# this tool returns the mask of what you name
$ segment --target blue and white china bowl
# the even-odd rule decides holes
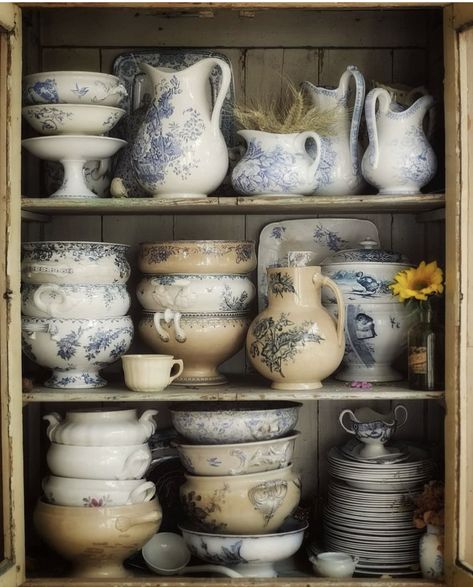
[[[22,319],[22,349],[28,357],[39,365],[51,368],[53,372],[51,377],[44,383],[45,387],[72,389],[95,388],[105,386],[108,382],[100,376],[99,370],[114,362],[127,352],[133,337],[133,322],[129,316],[96,320],[84,320],[24,317]]]
[[[208,240],[178,240],[165,242],[141,243],[138,261],[138,267],[140,271],[146,274],[192,273],[209,274],[246,274],[254,270],[257,264],[254,241]]]
[[[295,554],[299,549],[303,541],[304,533],[308,526],[307,522],[289,518],[276,533],[266,534],[235,534],[229,535],[218,533],[209,533],[200,531],[188,523],[181,524],[179,527],[190,550],[193,555],[208,563],[226,565],[245,576],[254,577],[276,577],[277,573],[273,566],[275,562],[284,560]]]
[[[292,464],[287,467],[271,471],[231,476],[205,476],[185,475],[186,481],[180,488],[180,496],[183,509],[190,521],[200,530],[225,534],[269,534],[279,530],[286,518],[294,512],[299,503],[301,492],[300,476],[292,471]]]
[[[188,472],[194,475],[219,476],[224,475],[236,475],[267,471],[287,467],[292,461],[295,445],[299,432],[295,431],[281,438],[243,443],[225,444],[189,444],[182,442],[175,443],[180,458],[183,465]]]
[[[151,463],[152,455],[148,444],[113,446],[80,446],[59,444],[52,442],[46,456],[48,466],[53,475],[69,478],[106,480],[111,479],[119,480],[136,479],[141,479]]]
[[[83,507],[105,507],[125,505],[135,503],[143,503],[149,501],[154,497],[156,490],[154,483],[140,479],[122,480],[104,480],[69,478],[50,475],[42,479],[42,486],[45,498],[49,502],[57,505]]]
[[[335,378],[344,381],[357,381],[382,382],[402,380],[404,376],[392,367],[393,363],[405,349],[407,345],[407,335],[415,313],[394,299],[389,303],[372,303],[365,301],[358,303],[346,303],[346,316],[345,333],[346,345],[341,367],[335,374]],[[326,307],[333,316],[336,312],[336,306],[329,303]]]
[[[22,243],[22,253],[21,274],[23,283],[40,284],[44,283],[67,284],[125,284],[130,275],[130,266],[125,255],[130,245],[110,243],[78,241],[39,241]]]
[[[127,91],[118,77],[108,74],[96,72],[74,71],[53,71],[30,74],[23,78],[23,105],[42,104],[95,104],[115,107],[120,106],[122,102],[127,96]]]
[[[108,106],[89,104],[37,104],[23,107],[22,112],[23,116],[38,134],[47,135],[76,134],[95,135],[102,135],[109,132],[118,122],[126,112],[122,109]]]
[[[310,131],[295,133],[280,134],[253,130],[242,130],[237,133],[244,138],[247,144],[246,152],[232,171],[232,186],[240,194],[253,196],[264,195],[310,195],[319,185],[318,171],[321,158],[321,139],[317,133]],[[310,139],[317,145],[314,158],[309,154],[306,145]]]
[[[279,438],[287,434],[294,429],[298,418],[298,412],[302,404],[288,401],[261,402],[255,401],[236,402],[230,401],[196,403],[186,402],[179,404],[175,404],[170,407],[172,423],[181,436],[193,443],[208,444],[214,445],[219,444],[244,443]]]
[[[219,274],[215,275],[203,274],[166,274],[164,275],[145,275],[139,283],[136,290],[138,300],[145,310],[154,311],[162,311],[167,308],[183,312],[249,312],[257,290],[247,275],[241,274]]]
[[[251,319],[247,313],[182,313],[167,309],[163,312],[144,312],[138,326],[138,330],[143,340],[155,353],[171,355],[178,359],[182,359],[184,364],[183,373],[174,381],[172,385],[195,385],[200,386],[225,384],[227,380],[217,369],[219,365],[231,357],[243,347]]]
[[[130,297],[125,284],[84,284],[60,285],[52,283],[38,284],[23,283],[22,288],[22,315],[43,318],[101,319],[118,317],[126,315],[130,306]]]

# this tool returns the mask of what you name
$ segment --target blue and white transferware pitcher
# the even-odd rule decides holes
[[[308,92],[314,105],[322,112],[336,108],[340,110],[341,119],[337,124],[336,132],[331,136],[323,137],[323,153],[319,170],[320,182],[314,193],[318,195],[346,195],[360,193],[364,183],[361,175],[360,164],[360,151],[358,141],[359,130],[365,92],[365,82],[362,74],[356,67],[351,64],[341,76],[338,87],[334,89],[318,87],[306,81],[302,85]],[[349,84],[352,77],[355,81],[356,91],[352,117],[350,122],[348,103],[349,93]]]
[[[406,109],[392,100],[389,92],[382,88],[375,88],[367,95],[365,110],[369,141],[369,146],[362,159],[362,174],[369,183],[378,188],[380,194],[396,194],[400,195],[415,194],[434,177],[437,169],[437,158],[423,130],[423,121],[426,114],[432,107],[434,103],[433,97],[429,95],[422,96]]]
[[[237,133],[244,138],[247,144],[247,148],[242,158],[235,167],[232,173],[232,186],[240,194],[253,196],[262,195],[307,195],[312,193],[318,182],[318,171],[321,158],[321,139],[317,133],[310,131],[295,133],[280,134],[254,130],[242,130]],[[316,144],[316,151],[313,158],[308,152],[307,145],[310,138]]]
[[[135,138],[131,156],[132,165],[138,182],[147,192],[158,198],[194,198],[204,197],[218,187],[224,178],[228,167],[228,153],[226,144],[220,128],[220,116],[223,102],[231,81],[231,69],[227,63],[217,58],[206,58],[181,71],[156,68],[144,63],[139,66],[150,78],[154,89],[154,97]],[[211,93],[209,89],[211,71],[217,65],[222,71],[220,88],[212,108]]]

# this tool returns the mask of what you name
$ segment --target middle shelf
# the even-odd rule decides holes
[[[325,381],[322,388],[299,391],[287,391],[271,390],[268,382],[256,376],[246,377],[242,375],[231,375],[227,384],[218,386],[181,386],[171,385],[162,392],[153,393],[131,392],[122,384],[111,385],[95,390],[72,390],[54,389],[41,386],[34,386],[31,391],[23,392],[23,403],[42,402],[118,402],[138,401],[143,402],[174,401],[204,401],[235,400],[245,401],[270,400],[294,400],[298,401],[317,400],[415,400],[423,399],[434,400],[443,400],[445,395],[444,391],[417,391],[409,389],[406,381],[379,384],[375,384],[369,389],[352,388],[343,382],[332,380]]]

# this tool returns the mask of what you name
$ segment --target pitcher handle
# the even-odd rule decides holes
[[[382,88],[375,88],[368,93],[365,104],[365,113],[370,145],[373,151],[370,155],[370,162],[373,168],[377,168],[379,163],[379,151],[378,132],[376,122],[376,107],[378,99],[380,100],[380,111],[385,112],[388,110],[391,99],[389,92]]]
[[[344,331],[345,319],[345,304],[340,290],[334,281],[328,277],[319,273],[315,273],[312,279],[315,286],[320,288],[324,286],[328,287],[334,294],[336,299],[338,309],[337,328],[337,342],[339,347],[343,345],[345,335]]]
[[[340,413],[339,417],[339,421],[343,429],[350,434],[352,434],[353,435],[357,433],[352,429],[354,428],[347,428],[344,423],[343,420],[346,414],[350,416],[350,421],[353,422],[357,422],[357,420],[353,412],[349,409],[345,409]]]
[[[312,138],[316,145],[316,156],[314,160],[311,164],[309,168],[309,176],[315,180],[316,175],[320,164],[322,152],[322,141],[320,136],[318,133],[311,131],[305,131],[298,134],[296,138],[296,142],[299,143],[299,149],[304,152],[306,152],[305,144],[308,138]],[[314,191],[317,187],[314,183]]]
[[[394,414],[396,422],[396,428],[398,429],[403,426],[406,422],[408,417],[408,413],[407,409],[404,405],[400,404],[394,408]],[[401,417],[405,418],[400,422],[398,421],[398,417],[397,412],[399,411],[401,415],[402,413]]]
[[[230,67],[226,62],[221,59],[216,58],[212,58],[213,63],[219,66],[222,72],[221,83],[216,100],[215,101],[210,123],[211,128],[215,135],[220,129],[220,115],[223,105],[224,100],[229,89],[232,77],[232,72]]]
[[[358,138],[365,94],[365,81],[363,76],[356,66],[351,65],[346,69],[354,79],[356,88],[354,105],[350,131],[350,150],[352,162],[353,175],[358,175],[360,165],[358,153]]]

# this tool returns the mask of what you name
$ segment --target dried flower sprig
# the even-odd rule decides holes
[[[331,136],[335,134],[339,125],[346,119],[347,113],[344,108],[336,107],[321,110],[310,103],[306,93],[303,89],[297,89],[292,83],[288,81],[283,97],[279,100],[274,99],[254,100],[246,106],[236,105],[234,111],[234,115],[241,128],[280,134],[284,134],[313,131],[322,136]]]
[[[444,524],[444,486],[442,482],[438,481],[431,481],[425,485],[422,493],[414,498],[414,503],[416,507],[413,519],[415,527],[420,529],[430,525],[443,528]]]

